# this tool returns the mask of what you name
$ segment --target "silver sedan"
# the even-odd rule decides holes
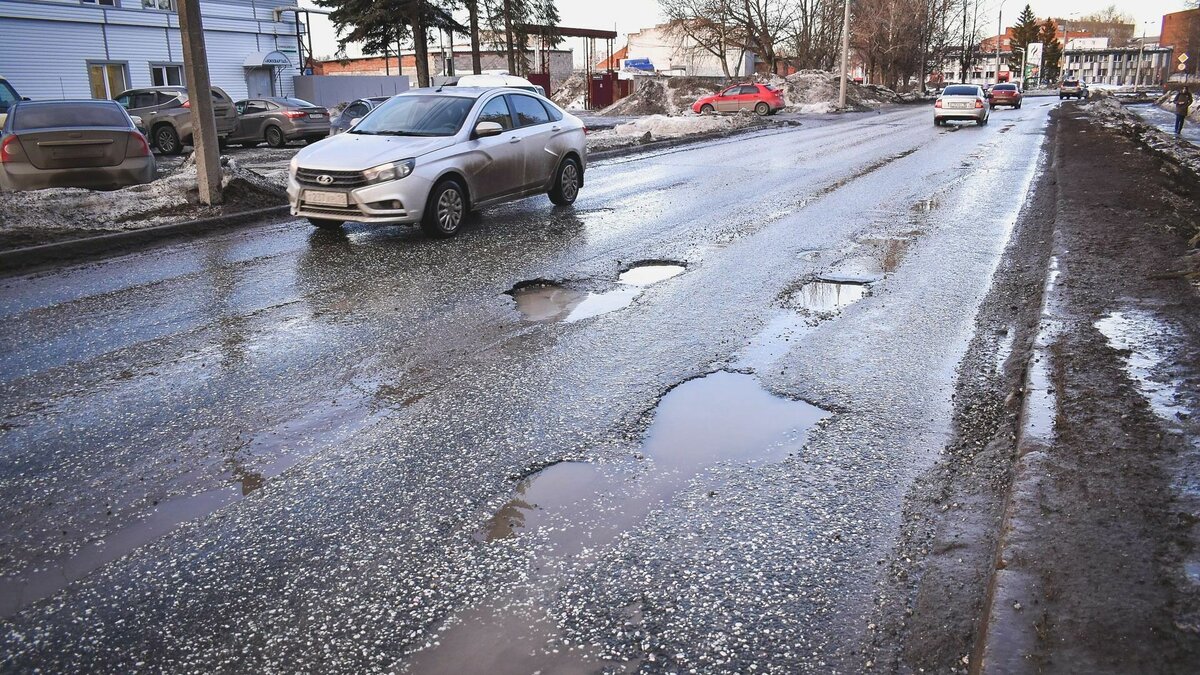
[[[934,124],[940,126],[951,120],[974,121],[981,126],[986,124],[990,115],[990,109],[983,89],[977,85],[948,85],[935,101],[934,112]]]
[[[424,88],[395,96],[372,111],[350,130],[302,149],[291,162],[288,186],[292,214],[308,218],[316,227],[335,228],[346,222],[420,224],[431,237],[450,237],[457,233],[471,209],[538,194],[548,194],[553,204],[572,204],[583,184],[586,165],[585,125],[540,95],[512,89],[454,87],[439,91]]]

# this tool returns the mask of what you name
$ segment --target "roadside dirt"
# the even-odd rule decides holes
[[[1020,219],[977,321],[977,333],[959,370],[955,437],[942,460],[909,494],[901,540],[879,594],[876,634],[865,659],[881,672],[1193,672],[1200,661],[1200,436],[1200,299],[1193,282],[1200,193],[1192,179],[1140,147],[1118,129],[1097,125],[1072,104],[1055,113],[1047,140],[1047,169]],[[1049,412],[1050,434],[1034,461],[1022,460],[1009,522],[1003,523],[1022,431],[1027,373],[1038,331],[1054,329],[1046,358],[1055,405]],[[1161,328],[1152,345],[1163,356],[1150,387],[1170,387],[1170,416],[1148,404],[1147,382],[1138,382],[1129,366],[1143,348],[1117,348],[1096,325],[1118,313],[1151,312]],[[1020,594],[988,608],[988,589],[997,566],[1024,580]],[[1053,255],[1057,278],[1051,298],[1054,327],[1041,322],[1043,291]],[[1003,543],[1005,555],[996,559],[997,543]],[[992,623],[980,624],[991,608]]]

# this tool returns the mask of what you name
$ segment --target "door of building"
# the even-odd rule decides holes
[[[245,75],[247,84],[248,98],[264,98],[276,96],[274,89],[274,79],[272,75],[272,68],[268,67],[263,67],[259,68],[246,68]]]

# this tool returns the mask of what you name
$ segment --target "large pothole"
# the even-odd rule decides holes
[[[506,293],[513,298],[517,309],[525,320],[535,322],[559,322],[572,323],[615,311],[628,306],[633,303],[646,287],[669,279],[682,273],[686,268],[684,264],[668,261],[649,261],[635,264],[621,273],[615,286],[606,290],[589,290],[570,283],[539,279],[520,283]]]

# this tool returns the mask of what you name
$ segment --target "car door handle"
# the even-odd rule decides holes
[[[556,126],[552,126],[552,131],[557,131],[561,130],[561,126],[555,125]]]
[[[521,139],[518,137],[513,137],[509,139],[509,143],[519,143]]]

